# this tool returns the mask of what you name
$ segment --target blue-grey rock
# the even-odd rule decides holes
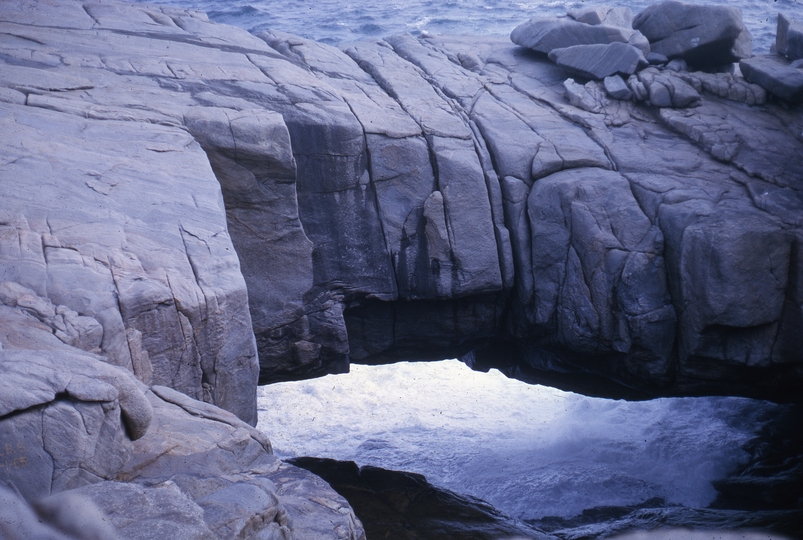
[[[555,49],[548,54],[550,59],[580,77],[599,80],[614,74],[631,75],[648,64],[641,50],[623,43],[616,42],[605,45],[580,45],[559,49]]]
[[[54,340],[51,350],[17,349],[14,343],[7,342],[0,354],[0,447],[4,450],[0,465],[0,481],[14,486],[29,500],[115,477],[128,460],[133,450],[132,439],[142,438],[148,430],[152,417],[152,410],[144,395],[144,386],[124,369],[101,362],[98,357],[78,350]],[[48,334],[45,326],[26,321],[6,306],[0,305],[0,326],[23,335]],[[19,297],[18,302],[26,302],[26,297]]]
[[[779,55],[761,55],[740,61],[740,67],[742,72],[747,80],[759,85],[770,93],[790,102],[798,102],[803,100],[803,66],[795,67],[794,63]]]
[[[649,54],[650,48],[648,41],[640,32],[627,28],[603,25],[593,25],[582,23],[570,18],[534,18],[517,26],[511,33],[511,40],[517,44],[547,54],[556,49],[579,45],[608,44],[616,42],[629,44],[639,49],[644,55]]]
[[[803,58],[803,23],[789,17],[779,12],[778,14],[777,29],[775,46],[777,54],[782,54],[791,60],[795,60]]]
[[[734,62],[752,55],[752,36],[745,26],[739,9],[727,6],[711,6],[695,5],[671,0],[651,5],[635,16],[633,23],[633,28],[640,31],[649,41],[651,51],[661,53],[670,59],[683,57],[689,64],[699,67],[711,67]]]
[[[604,78],[603,83],[605,90],[610,97],[620,100],[629,100],[633,98],[633,94],[625,82],[620,75],[612,75]]]
[[[647,61],[652,65],[662,65],[668,63],[669,59],[664,55],[660,53],[654,52],[656,51],[651,51],[646,57]]]
[[[701,96],[692,86],[670,71],[659,72],[654,66],[637,73],[639,81],[643,83],[649,94],[649,100],[652,105],[662,108],[666,107],[679,108],[694,107],[699,105],[701,101]]]

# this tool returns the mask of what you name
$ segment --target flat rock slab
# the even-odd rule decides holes
[[[771,93],[790,102],[800,102],[803,98],[803,64],[796,67],[784,57],[777,55],[762,55],[740,61],[740,68],[746,79],[762,87]]]
[[[650,53],[650,46],[645,37],[640,32],[627,28],[615,26],[585,24],[570,18],[534,18],[517,26],[511,33],[511,40],[518,45],[527,47],[538,52],[547,54],[556,49],[580,45],[605,44],[617,42],[629,44],[639,49],[646,55]]]
[[[688,4],[676,1],[668,1],[654,4],[637,14],[633,22],[633,28],[640,31],[649,40],[651,51],[660,53],[670,58],[682,58],[691,64],[700,67],[711,67],[734,62],[752,55],[752,38],[748,29],[744,26],[740,10],[736,8],[724,6],[704,6]]]
[[[559,49],[555,49],[549,53],[549,58],[560,66],[567,68],[576,75],[587,78],[600,80],[615,74],[631,75],[648,64],[641,50],[627,44],[618,42],[608,44],[580,45]]]

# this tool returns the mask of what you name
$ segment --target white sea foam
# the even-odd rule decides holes
[[[689,398],[631,402],[597,399],[508,379],[498,372],[475,373],[457,360],[433,363],[402,363],[386,366],[352,366],[352,373],[307,381],[277,384],[259,389],[259,427],[270,437],[280,457],[311,455],[422,473],[436,485],[481,498],[518,518],[533,519],[551,515],[570,517],[589,507],[634,505],[654,497],[691,507],[706,507],[716,496],[710,481],[723,477],[747,456],[739,447],[761,427],[757,417],[777,406],[738,398]]]

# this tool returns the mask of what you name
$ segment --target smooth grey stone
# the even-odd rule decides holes
[[[660,53],[654,52],[656,51],[651,51],[646,57],[647,61],[652,65],[662,65],[668,63],[669,59],[664,55]]]
[[[34,502],[33,505],[39,517],[63,533],[79,539],[94,540],[116,540],[120,538],[108,515],[102,511],[87,497],[80,494],[74,490],[60,493]]]
[[[615,26],[632,29],[633,14],[630,8],[624,7],[598,6],[588,7],[568,10],[568,16],[580,22],[592,25],[602,25]]]
[[[607,44],[617,42],[629,44],[639,49],[646,55],[651,51],[647,39],[639,32],[631,29],[614,26],[585,24],[569,18],[534,18],[519,25],[511,33],[511,40],[516,44],[547,54],[556,49],[578,45]]]
[[[671,0],[650,5],[636,16],[633,22],[633,28],[640,31],[649,41],[651,51],[661,53],[670,59],[679,58],[685,59],[689,64],[699,67],[713,67],[734,62],[752,55],[752,37],[742,20],[741,12],[738,8],[723,6],[701,6]]]
[[[586,78],[599,80],[615,74],[631,75],[648,64],[641,51],[629,45],[622,43],[611,43],[606,45],[578,45],[561,49],[555,49],[549,53],[549,58],[559,65],[568,69],[577,75]]]
[[[762,55],[743,60],[739,64],[742,72],[747,80],[761,86],[770,93],[790,102],[798,102],[803,100],[803,67],[796,68],[784,57],[777,55]]]
[[[775,45],[777,53],[782,54],[791,60],[795,60],[803,58],[803,24],[779,12],[778,16],[776,38]]]
[[[629,100],[633,98],[633,94],[621,76],[617,75],[612,75],[605,78],[603,82],[605,90],[612,98],[620,100]]]

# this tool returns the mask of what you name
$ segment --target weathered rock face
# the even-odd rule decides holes
[[[228,236],[219,188],[200,146],[168,116],[153,112],[153,122],[138,117],[123,121],[128,110],[118,106],[91,112],[92,106],[72,97],[112,83],[116,75],[99,69],[89,70],[89,78],[61,75],[57,70],[3,63],[2,81],[13,103],[0,103],[0,122],[5,135],[0,142],[3,159],[0,174],[15,181],[0,183],[0,279],[3,283],[2,304],[28,310],[60,340],[81,349],[103,355],[108,362],[131,370],[142,382],[168,385],[233,411],[251,423],[256,421],[255,402],[256,353],[245,303],[247,296],[235,251]],[[27,347],[11,335],[4,348]],[[108,90],[99,90],[116,99],[125,99]],[[54,43],[67,37],[50,34]],[[1,23],[8,33],[13,23]],[[26,51],[14,48],[13,53],[22,56]]]
[[[262,382],[342,371],[349,363],[463,356],[477,367],[501,366],[514,376],[604,395],[632,397],[726,392],[788,400],[800,395],[801,276],[801,122],[799,112],[763,104],[764,91],[735,75],[648,69],[615,84],[567,82],[568,71],[525,49],[492,39],[394,37],[348,45],[342,50],[277,32],[254,36],[210,23],[201,15],[140,5],[88,3],[86,8],[58,4],[39,17],[9,4],[0,11],[8,41],[2,79],[3,120],[19,128],[5,141],[3,168],[30,189],[8,191],[3,279],[33,291],[39,304],[12,291],[2,298],[8,306],[24,305],[59,338],[132,370],[140,379],[174,388],[252,419],[255,333]],[[577,18],[525,24],[540,43],[576,45],[596,32],[619,48],[641,35],[628,29],[626,12],[574,13]],[[705,23],[728,19],[729,51],[744,39],[740,24],[727,10]],[[33,178],[70,178],[83,176],[41,196]],[[58,145],[43,147],[36,131],[59,125]],[[636,18],[648,29],[659,19],[648,13]],[[102,243],[90,223],[111,231]],[[81,206],[52,204],[60,196]],[[45,170],[46,154],[60,172]],[[122,151],[114,140],[135,140]]]
[[[286,540],[294,538],[363,538],[362,527],[343,499],[310,473],[278,461],[265,435],[229,412],[166,387],[155,385],[150,389],[125,369],[102,361],[103,357],[68,345],[58,326],[65,322],[68,330],[80,327],[78,316],[56,309],[29,290],[6,283],[0,288],[5,303],[14,294],[16,306],[0,305],[0,337],[4,345],[0,357],[0,536],[11,539],[41,538],[87,540],[124,538],[157,539],[167,534],[182,539],[251,538]],[[64,317],[52,321],[42,315],[56,312]]]

